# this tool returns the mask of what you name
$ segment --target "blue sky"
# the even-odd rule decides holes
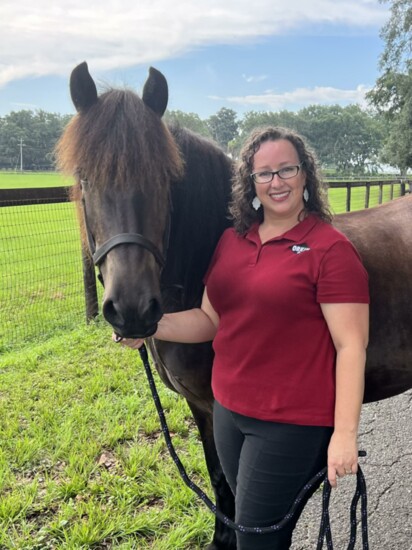
[[[233,108],[240,116],[247,111],[296,110],[311,104],[335,104],[364,103],[365,92],[373,86],[379,74],[378,60],[384,46],[378,34],[389,16],[388,6],[375,0],[242,0],[118,0],[89,0],[86,8],[83,0],[61,0],[56,7],[47,0],[2,0],[0,8],[0,116],[19,109],[41,109],[52,112],[74,113],[67,86],[70,72],[77,63],[86,60],[98,85],[129,86],[140,92],[146,79],[148,68],[153,65],[164,73],[169,83],[169,108],[196,113],[204,119],[224,107]]]

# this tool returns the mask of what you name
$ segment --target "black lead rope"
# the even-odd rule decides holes
[[[237,524],[221,512],[205,493],[189,478],[174,448],[164,413],[150,367],[146,345],[142,345],[139,350],[160,421],[163,434],[170,454],[177,467],[184,482],[206,505],[220,521],[229,527],[240,532],[250,534],[268,534],[281,529],[290,521],[303,498],[310,489],[322,479],[324,480],[322,504],[322,516],[318,542],[316,550],[322,550],[325,537],[328,550],[333,550],[329,513],[329,503],[331,492],[331,486],[327,478],[327,471],[326,467],[316,474],[300,491],[287,514],[277,523],[270,526],[260,527],[249,527]],[[353,550],[356,541],[357,521],[356,512],[359,499],[361,498],[361,515],[363,550],[369,550],[367,523],[367,499],[365,478],[359,465],[358,467],[356,491],[351,503],[350,514],[351,529],[350,540],[347,550]],[[360,451],[358,456],[366,456],[366,452]]]

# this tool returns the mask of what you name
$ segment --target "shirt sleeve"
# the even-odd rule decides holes
[[[325,254],[320,266],[317,288],[317,303],[369,303],[369,294],[368,275],[363,265],[359,255],[353,244],[349,241],[342,240],[335,243],[331,246]]]
[[[214,267],[218,260],[221,253],[222,248],[224,247],[224,243],[227,239],[228,237],[228,233],[230,230],[226,229],[228,230],[225,230],[217,244],[213,254],[207,270],[203,278],[203,282],[206,287],[207,283],[207,282],[210,275],[213,270]]]

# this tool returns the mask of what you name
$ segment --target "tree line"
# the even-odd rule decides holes
[[[71,116],[46,112],[42,110],[34,111],[22,110],[13,112],[0,118],[0,169],[15,170],[53,170],[55,166],[53,151],[55,145]]]
[[[223,108],[209,118],[202,120],[197,114],[178,111],[167,111],[165,115],[166,121],[176,123],[215,141],[226,151],[236,157],[241,146],[243,137],[256,127],[268,125],[283,126],[294,129],[305,136],[316,152],[322,165],[326,168],[330,167],[338,173],[353,174],[375,173],[379,170],[385,145],[386,127],[384,116],[362,108],[357,105],[350,105],[346,107],[313,105],[296,112],[287,111],[269,112],[249,111],[240,120],[233,109]],[[10,113],[0,119],[0,168],[12,170],[54,170],[55,164],[53,149],[70,116],[40,111],[35,112],[25,110]],[[395,167],[399,164],[390,161],[389,154],[384,158]]]
[[[284,110],[277,112],[249,111],[240,118],[235,111],[225,107],[205,120],[194,113],[187,113],[178,110],[165,112],[165,121],[179,124],[215,141],[227,152],[236,157],[245,136],[255,127],[265,125],[279,125],[294,129],[305,136],[316,152],[323,167],[332,169],[338,173],[354,174],[377,173],[384,164],[395,167],[402,176],[412,167],[412,0],[391,0],[391,17],[381,31],[385,46],[379,62],[381,73],[374,87],[367,95],[368,107],[364,108],[358,105],[338,106],[312,105],[296,112]],[[56,166],[53,151],[55,144],[71,116],[41,111],[22,110],[0,117],[0,169],[51,170]],[[383,4],[387,0],[378,0]]]
[[[356,105],[344,107],[337,105],[327,106],[313,105],[296,112],[284,110],[277,112],[249,111],[239,120],[235,111],[224,107],[207,120],[201,120],[196,114],[173,111],[166,114],[167,119],[178,123],[215,140],[226,151],[236,157],[244,139],[257,126],[283,126],[295,130],[304,136],[316,152],[320,162],[324,168],[329,168],[338,173],[353,174],[377,173],[381,167],[380,155],[383,147],[385,135],[385,127],[382,116]]]

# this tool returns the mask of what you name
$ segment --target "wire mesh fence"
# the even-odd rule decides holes
[[[15,189],[11,200],[5,190],[0,190],[0,352],[18,348],[29,343],[42,341],[62,331],[71,329],[85,323],[86,316],[91,317],[85,298],[94,282],[94,270],[83,279],[84,266],[78,225],[74,204],[67,201],[67,196],[58,188]],[[411,181],[382,182],[376,181],[367,183],[351,182],[335,182],[330,185],[329,196],[332,210],[336,213],[367,208],[403,195],[410,190]]]
[[[44,196],[37,201],[29,200],[5,200],[0,197],[0,352],[18,348],[22,345],[48,338],[58,331],[69,330],[81,323],[85,322],[85,301],[84,297],[81,243],[75,210],[75,205],[62,199],[57,202],[52,198]]]

